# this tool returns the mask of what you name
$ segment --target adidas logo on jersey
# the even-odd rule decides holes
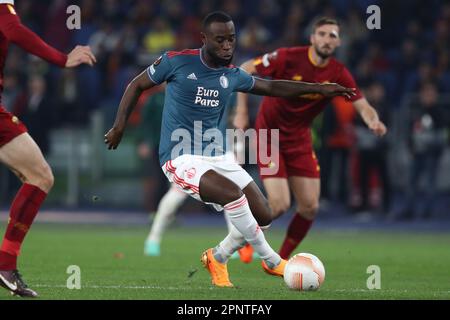
[[[188,78],[186,79],[194,80],[198,80],[195,74],[196,73],[192,73],[186,77]]]

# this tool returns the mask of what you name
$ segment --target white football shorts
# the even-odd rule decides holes
[[[222,156],[210,157],[202,156],[198,155],[184,154],[173,160],[168,161],[161,167],[164,173],[170,182],[189,195],[198,200],[204,202],[200,197],[199,190],[199,185],[202,175],[209,170],[213,170],[234,182],[242,191],[249,183],[253,181],[252,177],[235,161],[233,155],[227,154]],[[222,206],[214,203],[206,203],[211,205],[218,211],[223,210]]]

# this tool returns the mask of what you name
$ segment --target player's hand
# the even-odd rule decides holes
[[[347,88],[335,83],[325,83],[320,85],[321,91],[320,93],[324,96],[327,97],[343,96],[349,99],[357,94],[355,92],[356,88]]]
[[[105,134],[104,139],[105,144],[107,145],[109,150],[113,149],[113,150],[117,148],[122,138],[123,134],[124,131],[113,127]]]
[[[373,121],[367,124],[369,128],[376,136],[380,137],[384,136],[387,132],[387,129],[383,122],[376,120],[377,121]]]
[[[247,113],[237,112],[236,113],[233,120],[233,124],[234,128],[244,130],[248,128],[249,124],[249,117]]]
[[[89,46],[81,46],[77,45],[68,55],[68,58],[65,67],[70,68],[78,66],[82,64],[87,64],[91,66],[92,66],[97,62],[96,59]]]

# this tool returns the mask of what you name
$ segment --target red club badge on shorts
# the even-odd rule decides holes
[[[190,168],[190,169],[186,171],[186,174],[189,179],[192,179],[195,175],[196,173],[196,169],[194,168]]]

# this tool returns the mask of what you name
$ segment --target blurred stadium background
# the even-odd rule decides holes
[[[164,51],[201,47],[199,32],[202,18],[210,11],[221,9],[233,16],[238,32],[238,45],[234,63],[238,65],[245,60],[281,47],[309,44],[309,24],[319,15],[336,16],[342,25],[342,45],[336,56],[349,67],[369,100],[379,111],[391,131],[385,139],[375,141],[370,138],[353,111],[345,106],[330,105],[314,126],[315,146],[321,161],[323,185],[320,220],[336,217],[359,221],[376,221],[425,218],[439,221],[450,220],[450,150],[449,146],[450,98],[450,5],[447,1],[317,0],[294,1],[282,0],[223,0],[169,0],[165,1],[137,0],[70,1],[64,0],[17,0],[16,8],[24,23],[57,48],[66,52],[78,43],[91,45],[99,61],[95,68],[84,67],[74,70],[60,70],[26,54],[16,47],[10,49],[5,70],[3,101],[5,106],[25,122],[53,168],[56,184],[42,210],[51,209],[84,212],[128,212],[143,217],[155,210],[159,199],[168,187],[154,159],[158,133],[153,124],[159,122],[156,114],[161,99],[143,97],[131,118],[126,136],[118,150],[109,153],[103,145],[103,135],[111,125],[126,84]],[[5,212],[19,185],[18,181],[3,165],[0,169],[0,202]],[[66,29],[67,7],[72,4],[81,6],[81,30]],[[367,6],[377,4],[381,9],[381,30],[367,30]],[[183,209],[184,214],[195,216],[210,210],[192,199]],[[259,98],[252,97],[251,119],[257,114]],[[256,167],[247,166],[255,179],[259,182]],[[150,149],[151,158],[142,158],[146,153]],[[122,214],[123,221],[132,221]],[[153,114],[145,116],[144,109]]]

